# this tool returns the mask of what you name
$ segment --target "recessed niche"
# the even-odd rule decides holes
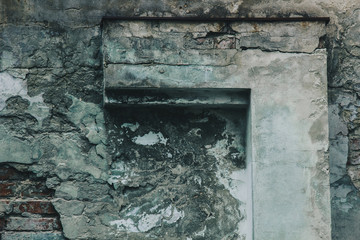
[[[246,158],[246,134],[248,114],[249,91],[233,89],[203,89],[199,91],[192,89],[119,89],[106,94],[110,100],[107,106],[107,123],[112,159],[110,183],[114,187],[117,197],[121,198],[124,205],[119,213],[119,221],[114,223],[120,231],[136,233],[144,232],[158,238],[175,237],[179,239],[185,236],[193,237],[200,236],[206,239],[245,239],[251,219],[247,212],[251,203],[248,192],[251,188],[249,163]]]

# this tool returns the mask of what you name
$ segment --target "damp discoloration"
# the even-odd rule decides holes
[[[110,222],[119,232],[138,233],[142,232],[161,238],[168,236],[179,238],[183,236],[195,237],[204,229],[203,236],[217,239],[230,236],[228,232],[233,232],[231,236],[245,237],[244,233],[239,232],[239,226],[248,221],[246,211],[245,193],[241,186],[246,184],[245,139],[246,111],[239,109],[219,110],[178,107],[174,109],[168,108],[155,108],[151,109],[141,107],[137,109],[121,108],[121,113],[108,112],[107,116],[110,147],[112,151],[113,160],[109,182],[117,189],[115,194],[122,199],[124,205],[118,217]],[[130,130],[134,125],[138,126],[134,131]]]

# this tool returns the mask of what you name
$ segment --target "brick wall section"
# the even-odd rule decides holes
[[[0,166],[0,240],[16,240],[20,239],[29,240],[64,240],[61,224],[59,220],[59,215],[55,210],[51,202],[54,194],[53,190],[47,188],[44,179],[38,178],[31,174],[25,172],[21,172],[9,166]]]

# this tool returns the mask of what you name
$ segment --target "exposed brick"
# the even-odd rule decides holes
[[[43,198],[52,197],[54,194],[54,190],[50,189],[47,188],[45,182],[30,182],[28,181],[24,182],[19,181],[15,182],[4,182],[0,183],[0,197],[11,197],[15,196],[20,197],[39,198]]]
[[[61,232],[4,232],[3,234],[2,232],[0,239],[3,240],[65,240]]]
[[[19,202],[17,201],[12,203],[13,205],[13,212],[16,213],[24,213],[24,212],[36,214],[56,214],[56,212],[51,202],[49,201],[35,201],[29,200],[31,201],[23,201]]]
[[[0,183],[0,197],[9,197],[14,196],[14,191],[15,183],[7,183],[4,182]]]
[[[15,217],[11,217],[7,219],[6,227],[5,225],[4,229],[6,230],[17,231],[46,231],[61,230],[61,226],[59,220],[56,218],[29,218]]]
[[[6,215],[0,219],[0,239],[15,240],[63,240],[65,239],[60,231],[62,230],[61,224],[58,218],[58,214],[55,210],[50,200],[48,200],[54,196],[54,190],[47,188],[45,179],[37,178],[34,174],[20,172],[13,168],[5,166],[1,166],[0,169],[0,198],[0,207]],[[43,217],[21,217],[19,215],[25,216],[24,213],[28,216],[32,214],[39,214]]]
[[[235,49],[236,47],[236,41],[235,37],[220,37],[215,39],[215,46],[213,47],[220,49]]]
[[[32,183],[25,185],[22,186],[21,195],[23,197],[42,198],[48,197],[52,197],[54,194],[54,190],[50,189],[47,188],[45,182],[36,182]]]
[[[13,168],[6,166],[2,167],[0,167],[0,180],[22,180],[26,178],[27,176],[27,175],[21,172],[20,172]]]

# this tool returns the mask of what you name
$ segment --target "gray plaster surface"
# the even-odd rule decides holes
[[[115,43],[125,32],[110,28],[109,36],[104,35],[105,77],[105,88],[113,89],[121,87],[192,88],[228,88],[251,89],[251,122],[248,122],[251,136],[251,151],[252,185],[247,186],[252,190],[252,209],[254,239],[327,239],[331,237],[329,170],[327,151],[329,146],[328,141],[327,80],[326,71],[326,51],[322,49],[309,53],[264,52],[260,50],[244,50],[234,53],[231,49],[223,51],[233,53],[225,66],[209,66],[206,59],[197,59],[195,65],[190,62],[174,65],[158,62],[148,65],[140,60],[127,64],[107,62],[107,53],[117,51],[111,48],[112,35],[121,34],[114,39]],[[152,28],[145,29],[150,23],[133,23],[143,27],[141,34],[149,35],[153,33]],[[213,59],[225,60],[221,56],[214,54]],[[191,55],[185,49],[180,52]],[[309,35],[314,34],[309,26]]]
[[[329,16],[331,21],[325,26],[326,35],[319,39],[312,41],[310,35],[302,40],[302,28],[293,31],[291,25],[283,29],[274,24],[269,31],[258,25],[261,32],[253,33],[272,41],[268,43],[260,38],[247,37],[253,35],[245,29],[242,41],[223,41],[223,36],[213,42],[213,46],[222,47],[216,52],[224,56],[211,60],[212,49],[206,53],[206,47],[211,46],[211,42],[205,40],[204,52],[200,53],[196,41],[191,43],[195,51],[189,48],[183,56],[185,62],[194,55],[194,60],[204,63],[200,58],[206,59],[209,65],[226,66],[236,49],[243,50],[254,48],[265,51],[297,52],[295,42],[307,44],[300,49],[310,52],[315,46],[327,48],[328,62],[327,66],[330,134],[330,163],[332,202],[332,240],[358,240],[360,235],[358,224],[360,175],[359,164],[360,139],[359,122],[359,40],[358,33],[360,1],[351,0],[302,0],[276,1],[271,0],[237,1],[229,0],[179,1],[164,0],[156,1],[115,1],[111,0],[91,1],[85,0],[23,1],[1,0],[0,5],[0,115],[2,141],[13,147],[21,145],[22,151],[17,151],[18,157],[5,149],[1,155],[2,165],[11,165],[19,169],[31,171],[47,179],[47,184],[53,189],[59,188],[62,193],[58,195],[61,200],[65,190],[70,192],[65,196],[76,196],[78,188],[85,187],[78,182],[101,182],[100,186],[106,189],[106,180],[111,161],[106,155],[106,146],[95,137],[102,125],[102,81],[101,18],[106,16],[174,16],[221,17],[304,17]],[[114,239],[113,230],[97,217],[106,211],[116,212],[121,204],[117,198],[99,198],[98,193],[84,201],[81,191],[78,196],[86,206],[79,216],[64,207],[57,205],[64,227],[64,233],[71,239]],[[176,52],[170,50],[149,56],[159,62],[172,64],[177,61]],[[124,64],[140,60],[151,64],[151,60],[134,55],[137,50],[129,49],[119,54]],[[279,30],[298,36],[295,38],[279,37]],[[6,234],[6,238],[19,239],[19,234]],[[245,24],[251,31],[256,29],[255,24]],[[143,49],[143,55],[148,57],[152,50]],[[83,112],[81,121],[74,120],[80,118],[78,111]],[[193,36],[197,38],[204,36],[204,29],[203,33]],[[72,101],[76,101],[73,108],[69,111]],[[59,187],[63,181],[68,182],[63,187]],[[92,190],[104,192],[93,186]],[[109,201],[117,201],[113,206]]]

